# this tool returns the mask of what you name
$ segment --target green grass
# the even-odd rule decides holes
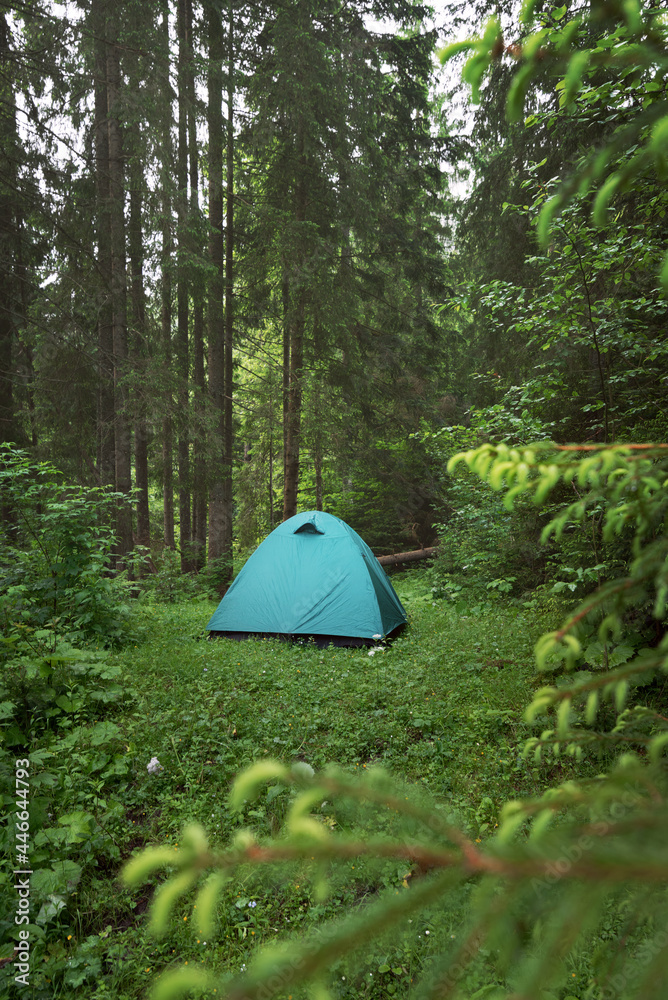
[[[529,733],[519,718],[531,695],[535,677],[532,648],[544,625],[512,606],[495,603],[466,616],[418,594],[407,602],[410,618],[406,632],[384,651],[370,658],[368,651],[293,645],[271,640],[240,642],[201,639],[201,626],[213,606],[199,604],[150,608],[154,635],[131,655],[132,682],[137,691],[136,713],[128,722],[138,756],[158,756],[165,769],[158,782],[187,802],[193,791],[226,790],[233,773],[259,757],[269,755],[289,762],[301,758],[317,768],[334,761],[352,770],[378,763],[410,780],[424,782],[434,792],[461,798],[462,806],[475,807],[476,800],[496,789],[502,796],[527,793],[526,768],[515,771],[517,741]],[[157,784],[142,776],[148,786]]]
[[[416,791],[423,788],[442,800],[472,834],[482,838],[492,831],[504,800],[529,795],[569,774],[560,763],[533,767],[519,755],[529,731],[521,716],[536,683],[532,651],[536,638],[554,624],[537,611],[500,599],[470,607],[433,600],[422,575],[399,576],[397,587],[410,615],[406,632],[382,652],[259,641],[208,640],[203,629],[215,605],[201,601],[138,607],[137,642],[113,658],[122,669],[125,700],[107,714],[108,730],[94,730],[83,716],[62,719],[58,758],[44,762],[43,770],[56,776],[42,793],[52,819],[42,816],[43,825],[61,834],[58,857],[72,860],[83,870],[78,884],[58,890],[64,906],[42,925],[44,937],[35,948],[32,997],[142,998],[157,971],[185,961],[237,972],[260,943],[311,926],[373,896],[381,887],[400,887],[410,874],[405,865],[361,861],[338,872],[327,900],[321,899],[306,872],[292,865],[273,872],[242,871],[229,886],[220,908],[218,936],[207,943],[192,930],[192,906],[178,907],[167,936],[158,942],[146,931],[151,895],[158,880],[132,893],[117,880],[122,862],[141,846],[177,844],[184,824],[201,822],[214,842],[223,846],[241,825],[252,827],[260,838],[278,833],[290,792],[273,785],[241,818],[229,812],[226,799],[235,774],[257,759],[304,760],[317,769],[334,762],[352,774],[379,764]],[[448,933],[460,919],[462,900],[454,893],[451,911],[438,911],[362,957],[361,966],[339,969],[347,997],[401,995],[432,948],[430,932]],[[345,827],[346,813],[324,810],[324,822]],[[164,770],[150,775],[146,765],[157,756]],[[36,862],[46,868],[50,858],[48,842]],[[392,823],[374,813],[362,824]],[[50,735],[43,745],[57,746]],[[61,758],[66,737],[68,758]],[[34,908],[43,901],[35,892]]]

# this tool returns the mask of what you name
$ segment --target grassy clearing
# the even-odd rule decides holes
[[[146,612],[153,620],[152,637],[132,653],[131,668],[137,695],[136,711],[128,723],[137,755],[157,756],[165,769],[158,782],[144,779],[148,791],[158,783],[180,801],[191,799],[193,790],[214,792],[217,800],[234,773],[262,755],[289,761],[304,759],[317,769],[334,760],[350,770],[380,764],[411,781],[423,781],[434,792],[448,795],[468,818],[474,817],[479,800],[487,794],[502,800],[534,788],[532,771],[517,761],[517,743],[529,732],[519,719],[536,679],[531,648],[544,626],[529,613],[499,602],[460,613],[412,587],[404,597],[411,617],[407,632],[383,652],[370,656],[367,650],[327,649],[269,641],[249,642],[199,641],[210,606],[197,604],[152,608]]]
[[[136,643],[114,659],[122,669],[125,698],[102,722],[88,723],[74,711],[61,727],[60,745],[45,735],[43,771],[54,774],[51,788],[43,788],[46,837],[35,862],[54,877],[38,879],[31,906],[41,911],[43,938],[34,953],[33,996],[129,999],[144,995],[158,971],[183,960],[238,972],[259,943],[311,926],[371,897],[382,887],[402,888],[413,875],[405,866],[360,861],[337,873],[328,898],[321,898],[308,873],[293,866],[268,873],[244,872],[230,885],[219,913],[220,931],[215,941],[205,942],[192,929],[192,908],[180,907],[165,937],[157,942],[147,931],[147,912],[156,883],[131,893],[117,881],[121,862],[140,846],[177,843],[184,824],[199,821],[217,843],[224,844],[241,825],[251,826],[260,837],[279,831],[289,792],[271,786],[241,819],[228,811],[226,796],[235,773],[257,759],[304,760],[317,769],[334,761],[351,773],[380,764],[418,793],[422,786],[441,798],[469,831],[482,838],[494,827],[500,806],[506,799],[527,795],[567,775],[555,764],[535,768],[519,756],[528,729],[520,717],[536,682],[532,651],[536,638],[553,624],[536,611],[502,600],[470,607],[434,601],[421,574],[399,577],[398,589],[411,617],[405,634],[383,651],[328,649],[270,641],[208,641],[203,629],[214,606],[202,601],[140,607]],[[383,996],[404,993],[439,934],[447,933],[461,921],[463,890],[457,890],[449,905],[366,953],[357,967],[338,969],[341,997]],[[61,834],[58,859],[80,866],[82,877],[58,885],[51,829]],[[348,818],[324,806],[324,822],[344,828]],[[370,813],[361,825],[391,824],[391,818]],[[64,903],[47,913],[49,891]],[[146,767],[155,756],[163,769],[151,775]],[[476,973],[485,986],[484,967]]]

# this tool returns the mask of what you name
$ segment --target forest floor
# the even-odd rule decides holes
[[[219,929],[213,941],[205,941],[193,926],[192,898],[177,906],[166,935],[158,941],[147,930],[152,894],[162,875],[131,891],[118,880],[122,862],[145,845],[178,845],[184,824],[200,822],[216,845],[223,847],[241,826],[251,826],[259,838],[278,833],[289,793],[277,786],[264,795],[241,817],[230,812],[226,799],[235,774],[258,759],[303,760],[317,770],[335,761],[350,775],[379,764],[418,793],[438,798],[470,834],[482,838],[492,832],[504,801],[532,794],[569,776],[568,764],[544,763],[538,767],[520,754],[530,730],[521,715],[541,680],[534,669],[533,646],[539,635],[556,625],[541,609],[499,596],[470,606],[434,600],[425,575],[419,571],[394,578],[409,615],[409,626],[397,640],[380,652],[261,641],[208,640],[204,628],[215,605],[203,600],[140,606],[135,643],[112,658],[122,671],[123,697],[99,723],[78,733],[66,762],[51,763],[57,778],[52,807],[69,836],[58,857],[72,859],[82,872],[74,893],[60,895],[65,905],[44,921],[44,993],[34,979],[35,995],[123,1000],[145,996],[159,971],[188,962],[236,975],[260,944],[298,929],[302,931],[385,888],[403,886],[411,875],[405,864],[360,861],[341,874],[328,901],[320,899],[307,872],[295,867],[271,873],[240,872],[226,888],[219,909]],[[462,922],[462,899],[448,912],[427,914],[401,935],[338,970],[338,997],[404,996],[439,934]],[[471,992],[486,985],[484,966],[472,971]],[[147,769],[153,757],[162,765],[156,774]],[[334,827],[339,821],[333,812],[324,820]]]

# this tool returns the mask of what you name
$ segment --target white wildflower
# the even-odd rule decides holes
[[[150,761],[147,766],[147,770],[149,774],[153,774],[160,773],[164,768],[160,763],[157,757],[153,757]]]
[[[299,776],[306,777],[314,777],[315,772],[312,766],[306,762],[302,761],[297,761],[292,766],[292,773]]]

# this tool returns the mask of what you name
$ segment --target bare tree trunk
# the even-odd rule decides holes
[[[128,497],[127,502],[121,501],[118,508],[116,525],[117,545],[116,550],[122,566],[124,556],[132,549],[132,510],[129,502],[132,488],[131,473],[131,435],[128,386],[127,288],[124,203],[125,199],[123,145],[119,111],[121,91],[120,55],[117,39],[117,29],[115,24],[107,49],[107,78],[109,153],[109,172],[112,278],[114,379],[115,486],[118,492]]]
[[[137,494],[137,520],[136,543],[146,547],[150,547],[150,532],[148,482],[148,437],[145,390],[142,375],[145,369],[147,349],[145,295],[143,276],[142,208],[144,179],[138,147],[134,149],[130,167],[130,207],[129,248],[131,272],[131,290],[133,323],[132,362],[134,374],[135,448],[135,479]]]
[[[193,521],[192,528],[194,559],[194,568],[198,571],[204,568],[206,560],[207,513],[206,415],[205,410],[204,331],[204,306],[200,290],[196,296],[193,311],[193,353],[195,397],[194,404],[195,421],[193,449]]]
[[[94,99],[95,103],[95,176],[96,180],[98,269],[100,293],[98,305],[98,368],[97,463],[100,482],[106,486],[115,486],[114,439],[114,388],[112,276],[110,201],[109,151],[107,76],[107,39],[106,8],[103,0],[92,0],[91,19],[95,43]]]
[[[289,369],[287,391],[287,405],[285,414],[284,493],[283,521],[297,513],[300,460],[302,391],[304,350],[304,337],[306,313],[306,290],[298,284],[296,290],[291,289],[288,310],[287,332],[289,343]],[[298,172],[295,190],[294,217],[298,226],[306,220],[307,196],[304,126],[301,120],[298,124],[297,142],[298,146]],[[296,282],[303,280],[302,275],[296,274]],[[284,360],[286,355],[286,348],[284,344]]]
[[[323,430],[322,381],[316,373],[313,383],[313,393],[311,402],[313,431],[311,436],[313,444],[312,453],[315,475],[316,499],[316,509],[320,511],[324,510],[323,485]]]
[[[289,381],[286,420],[286,434],[284,474],[284,496],[283,521],[297,514],[300,461],[303,362],[305,315],[305,298],[303,292],[300,288],[294,314],[291,318],[289,325],[290,349]]]
[[[189,289],[187,259],[189,249],[187,232],[188,220],[188,128],[187,67],[192,58],[188,29],[188,14],[189,0],[178,0],[177,32],[178,36],[178,116],[177,179],[178,250],[177,287],[177,324],[176,347],[179,382],[177,395],[179,420],[178,447],[179,509],[179,534],[182,572],[189,572],[192,568],[189,402]]]
[[[16,345],[25,362],[26,376],[26,396],[30,433],[29,439],[33,448],[37,448],[38,440],[35,399],[35,373],[32,346],[21,337],[21,331],[25,330],[28,324],[30,299],[29,292],[31,281],[26,264],[24,249],[25,230],[24,225],[24,208],[20,202],[17,206],[15,220],[16,266],[17,282],[20,290],[17,303],[18,319],[16,323]],[[7,97],[12,102],[10,114],[14,115],[13,93]],[[93,462],[93,474],[97,482],[97,472]],[[18,144],[18,132],[15,127],[14,133]]]
[[[146,299],[144,281],[143,211],[146,186],[143,165],[146,155],[140,120],[136,119],[126,130],[129,159],[130,212],[128,230],[128,244],[130,264],[130,285],[132,309],[131,336],[132,398],[134,418],[134,450],[136,501],[136,543],[146,548],[150,547],[150,528],[148,482],[148,454],[147,387],[146,383],[148,344],[146,326]],[[130,63],[129,88],[132,93],[140,92],[140,67],[137,59]]]
[[[230,0],[228,10],[228,109],[226,153],[226,215],[225,238],[225,319],[224,404],[224,454],[223,513],[224,521],[223,550],[229,568],[227,579],[232,577],[233,528],[233,390],[234,273],[234,112],[234,17],[233,4]]]
[[[24,350],[28,375],[27,395],[28,409],[30,425],[30,436],[31,446],[35,449],[38,444],[38,435],[36,413],[34,385],[35,379],[34,358],[32,349],[29,344],[24,344]],[[92,472],[94,480],[99,483],[99,470],[93,462]]]
[[[11,192],[12,183],[5,185],[4,181],[9,181],[15,171],[16,131],[14,95],[9,82],[14,74],[11,63],[12,58],[9,43],[9,32],[4,13],[0,17],[0,93],[4,107],[0,123],[0,163],[2,170],[0,181],[0,443],[13,441],[15,436],[12,367],[13,344],[15,333],[12,280],[16,218],[14,209],[15,195]],[[3,504],[3,520],[9,520],[10,516]]]
[[[163,439],[162,455],[163,471],[163,530],[165,547],[175,549],[174,485],[173,478],[173,422],[172,417],[173,397],[170,387],[165,392],[165,412],[162,429]],[[161,252],[163,263],[161,270],[162,278],[161,328],[165,369],[168,383],[171,379],[171,346],[172,300],[171,259],[172,247],[171,226],[169,214],[170,200],[168,194],[165,199],[167,205],[164,209],[162,248]]]
[[[223,487],[224,471],[225,405],[224,315],[223,310],[225,249],[223,231],[223,197],[222,174],[223,164],[222,67],[224,52],[221,18],[218,10],[210,5],[209,12],[208,118],[209,148],[209,255],[211,266],[208,300],[209,393],[212,409],[212,440],[210,470],[209,515],[209,546],[208,557],[210,561],[220,559],[225,551],[224,491]]]
[[[269,408],[269,439],[268,462],[269,467],[268,496],[269,503],[268,518],[270,532],[274,527],[274,396],[273,367],[269,372],[270,385]]]
[[[14,340],[16,335],[14,313],[14,290],[16,278],[14,267],[17,217],[15,205],[15,178],[18,149],[15,110],[15,97],[12,84],[14,73],[9,41],[9,31],[4,12],[0,16],[0,99],[3,107],[0,119],[0,443],[15,442],[16,430],[14,408],[13,375]],[[16,539],[18,524],[16,509],[4,488],[0,488],[0,523],[9,536]]]
[[[319,512],[323,510],[323,490],[322,467],[322,452],[319,444],[317,444],[314,457],[316,484],[316,508]]]
[[[282,421],[283,443],[283,471],[284,477],[287,451],[290,372],[290,327],[289,322],[290,300],[290,286],[287,271],[284,271],[282,279],[282,314],[283,318],[282,369]]]
[[[170,78],[169,0],[162,0],[161,47],[163,106],[161,163],[162,217],[161,265],[161,329],[166,387],[164,397],[164,413],[162,427],[163,504],[163,530],[165,548],[175,549],[173,462],[173,398],[171,388],[172,329],[172,259],[173,249],[172,226],[172,210],[170,180],[172,173],[172,157],[171,126],[172,112]]]
[[[194,384],[193,421],[193,512],[192,535],[193,568],[197,571],[203,569],[206,561],[207,505],[206,454],[205,372],[204,367],[204,311],[203,278],[200,271],[193,278],[193,378]],[[199,218],[200,214],[198,177],[199,161],[196,126],[194,68],[191,58],[187,71],[187,88],[190,111],[188,119],[188,132],[190,183],[190,209],[192,217]],[[193,36],[192,21],[192,2],[188,0],[188,30],[191,40]],[[193,255],[199,252],[199,247],[193,247]]]

